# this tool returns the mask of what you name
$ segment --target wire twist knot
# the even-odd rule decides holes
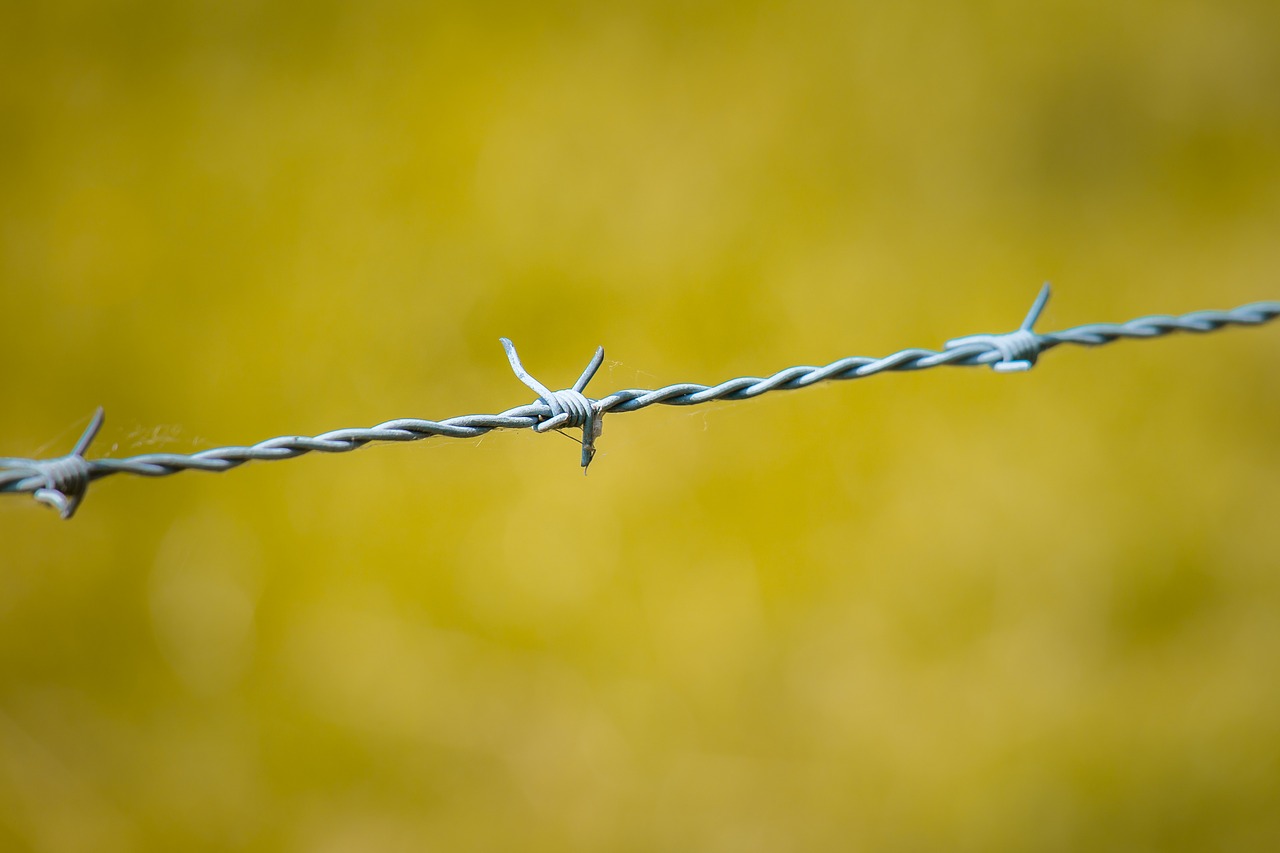
[[[595,415],[594,403],[578,391],[571,388],[554,391],[542,398],[552,410],[552,417],[539,423],[534,429],[539,432],[565,427],[582,427],[587,425]]]
[[[603,347],[598,347],[594,356],[572,388],[552,391],[528,373],[522,365],[513,343],[507,338],[500,339],[516,377],[536,393],[549,409],[549,416],[539,420],[533,429],[540,433],[567,427],[579,427],[583,430],[581,466],[585,471],[589,466],[595,453],[594,440],[602,434],[603,413],[595,402],[582,393],[601,365],[604,357]]]
[[[99,406],[85,431],[69,455],[47,460],[31,460],[29,466],[33,475],[41,480],[43,485],[33,492],[34,499],[56,509],[63,520],[71,519],[87,491],[93,469],[91,464],[83,456],[103,424],[105,411]]]
[[[1045,306],[1051,293],[1050,285],[1046,281],[1019,329],[1009,333],[971,335],[946,341],[945,349],[952,350],[963,346],[976,344],[986,346],[990,352],[998,353],[999,358],[991,361],[990,366],[996,372],[1014,372],[1030,370],[1035,364],[1039,354],[1044,348],[1043,339],[1032,330]]]

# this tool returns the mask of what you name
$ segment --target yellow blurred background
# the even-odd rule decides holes
[[[609,416],[588,478],[570,442],[525,431],[248,465],[231,473],[100,480],[69,524],[24,496],[0,495],[0,848],[17,850],[560,851],[1264,850],[1280,846],[1280,392],[1280,328],[1052,351],[1031,374],[1000,376],[982,368],[896,374],[742,402]],[[497,337],[512,336],[532,374],[556,389],[571,384],[599,343],[609,359],[588,393],[722,379],[1016,328],[1043,279],[1057,287],[1039,330],[1236,305],[1280,295],[1280,5],[1258,2],[428,4],[426,3],[8,2],[0,31],[0,455],[65,454],[99,403],[108,421],[90,456],[178,452],[405,418],[495,412],[533,399],[508,369]]]

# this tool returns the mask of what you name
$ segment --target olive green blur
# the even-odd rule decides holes
[[[1158,851],[1280,849],[1280,325],[1050,352],[1026,375],[952,369],[881,376],[740,402],[609,415],[588,477],[571,441],[529,431],[400,445],[151,480],[123,475],[97,482],[70,523],[25,496],[0,495],[0,850],[65,851]],[[1258,2],[874,2],[424,3],[78,2],[4,3],[0,58],[0,456],[65,454],[100,403],[108,420],[90,456],[180,452],[407,418],[496,412],[534,399],[511,372],[497,338],[512,337],[529,371],[553,389],[570,386],[600,344],[607,359],[587,393],[732,378],[1016,328],[1044,279],[1056,286],[1041,330],[1280,298],[1280,3]]]

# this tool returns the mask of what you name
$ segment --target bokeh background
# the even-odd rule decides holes
[[[520,431],[247,466],[228,474],[101,480],[70,524],[22,496],[0,496],[0,848],[42,851],[204,850],[1262,850],[1280,845],[1280,441],[1280,330],[1272,327],[1051,352],[1029,375],[953,369],[884,376],[744,402],[611,416],[588,478],[563,438]],[[1057,287],[1040,329],[1236,305],[1280,295],[1280,6],[1272,2],[679,3],[61,2],[4,5],[0,47],[0,454],[64,454],[99,403],[109,416],[94,455],[178,452],[400,418],[501,411],[533,397],[509,372],[497,337],[514,337],[530,370],[554,388],[570,384],[599,343],[609,358],[590,391],[723,379],[1015,328],[1045,278]]]

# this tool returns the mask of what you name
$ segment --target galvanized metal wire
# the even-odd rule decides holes
[[[311,452],[346,453],[374,442],[410,442],[432,437],[475,438],[497,429],[531,429],[540,432],[572,427],[583,429],[581,467],[590,466],[606,414],[633,412],[653,405],[688,406],[722,400],[745,400],[770,392],[805,388],[821,382],[858,379],[884,372],[987,365],[1000,372],[1028,371],[1042,353],[1063,344],[1097,346],[1125,339],[1150,339],[1178,332],[1209,333],[1231,325],[1252,326],[1270,322],[1280,315],[1280,301],[1258,302],[1223,311],[1199,311],[1179,316],[1151,315],[1116,324],[1098,323],[1042,334],[1032,329],[1051,293],[1046,283],[1019,329],[1005,334],[973,335],[949,340],[940,351],[912,347],[881,358],[850,356],[823,366],[794,365],[766,377],[745,376],[710,385],[683,382],[654,390],[624,389],[594,400],[584,390],[604,360],[600,347],[573,387],[554,392],[526,372],[510,340],[501,339],[514,373],[539,396],[535,402],[494,414],[463,415],[438,421],[410,418],[391,420],[366,428],[339,429],[313,436],[283,435],[250,445],[215,448],[191,454],[152,453],[119,459],[84,457],[104,418],[100,408],[70,454],[52,459],[0,457],[0,492],[26,493],[57,510],[64,520],[74,514],[92,481],[122,473],[151,477],[167,476],[186,470],[225,472],[248,462],[291,459]]]

